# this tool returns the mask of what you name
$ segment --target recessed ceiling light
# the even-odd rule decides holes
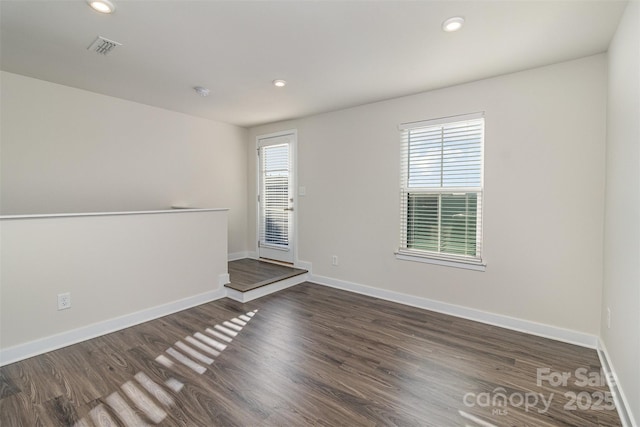
[[[115,11],[115,7],[113,3],[111,1],[107,0],[87,0],[87,3],[95,10],[101,13],[109,14],[114,12]]]
[[[287,82],[285,80],[281,80],[277,79],[279,80],[274,80],[273,83],[276,87],[282,87],[286,86]]]
[[[199,86],[197,86],[193,88],[197,94],[203,97],[205,97],[209,95],[210,94],[210,90],[206,88]]]
[[[453,32],[457,31],[462,28],[462,27],[464,23],[464,18],[460,17],[453,17],[444,21],[442,25],[442,29],[447,32]]]

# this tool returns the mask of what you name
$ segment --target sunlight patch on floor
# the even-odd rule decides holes
[[[168,410],[177,404],[167,389],[179,394],[184,387],[184,383],[172,377],[166,380],[163,385],[156,383],[145,372],[139,371],[134,376],[135,381],[127,381],[120,386],[125,398],[117,390],[104,399],[108,407],[101,403],[90,410],[88,416],[75,423],[73,427],[109,426],[123,424],[127,427],[135,427],[160,424],[168,415],[163,407]],[[184,366],[201,375],[207,371],[207,367],[201,365],[212,365],[217,357],[227,348],[227,344],[221,343],[212,336],[229,344],[255,315],[258,310],[254,310],[230,319],[205,330],[206,335],[201,332],[196,332],[191,336],[185,337],[184,341],[178,341],[163,354],[158,355],[154,360],[167,369],[179,372],[180,366]],[[116,414],[117,422],[111,415]],[[144,421],[139,414],[143,415]]]

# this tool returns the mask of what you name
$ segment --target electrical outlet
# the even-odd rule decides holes
[[[71,306],[71,296],[69,292],[60,294],[57,295],[58,305],[58,310],[62,310],[69,309]]]
[[[609,329],[611,326],[611,311],[609,307],[607,307],[607,328]]]
[[[332,258],[332,265],[334,266],[338,266],[338,257],[337,255],[333,255]]]

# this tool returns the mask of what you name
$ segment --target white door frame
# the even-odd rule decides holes
[[[291,169],[290,184],[293,189],[293,200],[292,204],[293,210],[292,214],[293,224],[293,235],[290,241],[292,246],[293,256],[293,264],[298,265],[298,218],[297,163],[297,129],[291,129],[282,131],[266,134],[256,136],[255,148],[256,152],[256,180],[255,184],[256,192],[256,198],[254,199],[256,204],[256,232],[255,236],[256,246],[256,257],[260,257],[259,239],[260,241],[260,224],[261,218],[260,205],[258,198],[261,189],[260,186],[260,159],[258,155],[260,141],[266,139],[284,136],[291,136],[290,149]]]

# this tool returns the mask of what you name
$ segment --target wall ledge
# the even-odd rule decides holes
[[[228,208],[178,208],[174,209],[141,211],[100,212],[70,213],[31,214],[11,215],[0,215],[0,220],[38,219],[41,218],[56,218],[79,217],[106,216],[129,215],[161,214],[176,213],[208,212],[217,211],[228,211]]]

